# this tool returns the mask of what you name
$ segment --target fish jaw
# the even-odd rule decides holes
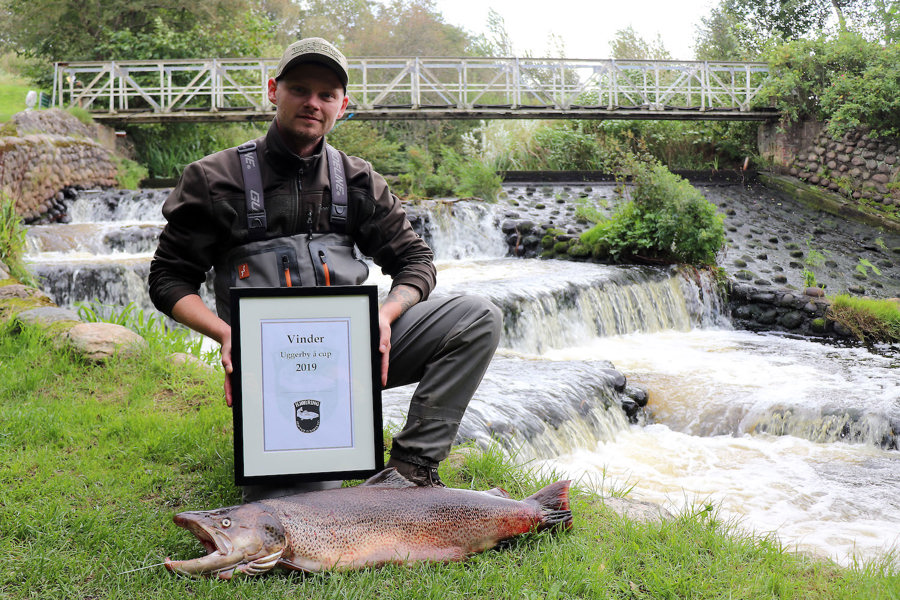
[[[231,579],[235,572],[256,575],[269,570],[277,564],[286,546],[285,532],[279,521],[258,504],[250,504],[210,511],[183,512],[174,516],[174,523],[194,533],[209,554],[195,559],[176,561],[166,558],[164,564],[170,571],[194,577],[216,576],[222,579]]]

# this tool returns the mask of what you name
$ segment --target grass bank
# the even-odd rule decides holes
[[[900,595],[900,576],[886,566],[871,565],[852,570],[784,551],[772,538],[749,538],[705,508],[658,523],[641,524],[628,521],[609,510],[596,495],[576,487],[573,500],[574,528],[568,533],[535,535],[521,538],[508,549],[483,553],[463,563],[398,567],[310,576],[278,570],[263,576],[227,582],[182,578],[157,567],[123,575],[124,571],[161,562],[165,556],[192,558],[204,553],[192,535],[172,524],[172,515],[180,510],[205,509],[238,503],[241,495],[232,483],[231,415],[222,402],[219,376],[172,365],[156,351],[105,366],[84,363],[29,330],[18,334],[3,329],[0,338],[0,510],[0,598],[363,598],[630,598],[836,598],[889,599]],[[519,499],[546,483],[494,455],[472,454],[458,467],[442,466],[442,476],[453,486],[483,489],[499,484]]]
[[[26,96],[29,90],[36,89],[24,78],[0,70],[0,123],[7,121],[16,113],[26,109]]]

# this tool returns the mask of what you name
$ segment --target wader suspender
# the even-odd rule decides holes
[[[244,182],[249,236],[251,240],[260,240],[265,236],[267,225],[262,184],[260,175],[257,148],[255,142],[249,142],[237,148]],[[331,200],[330,223],[336,231],[342,233],[346,232],[348,199],[346,177],[342,160],[337,150],[325,142],[324,148],[327,159],[331,191]]]

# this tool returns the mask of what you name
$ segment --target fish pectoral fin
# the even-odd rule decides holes
[[[398,473],[395,467],[389,467],[374,475],[359,486],[391,488],[399,488],[418,487]]]
[[[248,575],[257,575],[270,570],[278,564],[284,550],[280,550],[267,556],[256,559],[248,563],[239,566],[236,569]]]
[[[288,559],[280,558],[277,564],[282,567],[293,570],[300,571],[306,573],[311,573],[322,569],[314,569],[307,566],[303,566],[292,561]]]

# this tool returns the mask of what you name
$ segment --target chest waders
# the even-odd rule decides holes
[[[326,143],[324,147],[327,160],[331,191],[331,205],[329,221],[334,231],[326,233],[309,232],[265,240],[267,229],[265,205],[256,143],[250,142],[237,148],[244,182],[248,230],[250,242],[234,248],[216,263],[214,284],[217,312],[226,322],[230,322],[229,290],[233,287],[290,287],[344,285],[360,285],[368,276],[368,266],[358,255],[352,238],[346,234],[348,211],[348,186],[342,160],[338,151]]]

